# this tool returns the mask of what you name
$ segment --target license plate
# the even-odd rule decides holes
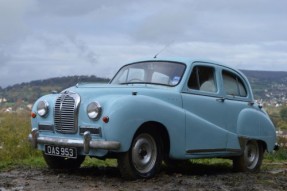
[[[77,152],[76,148],[65,147],[59,146],[49,145],[45,145],[45,153],[46,155],[50,155],[62,157],[69,158],[77,158]]]

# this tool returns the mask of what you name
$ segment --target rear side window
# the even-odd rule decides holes
[[[188,83],[188,87],[191,89],[207,92],[217,92],[217,87],[216,87],[214,71],[215,71],[213,67],[205,66],[195,66],[193,69],[193,70]]]
[[[222,74],[223,78],[223,82],[225,93],[228,95],[234,96],[245,97],[247,96],[247,93],[246,88],[242,80],[236,75],[232,73],[227,71],[223,71]]]

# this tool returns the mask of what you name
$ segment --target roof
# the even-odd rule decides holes
[[[132,62],[128,62],[131,63],[135,62],[152,61],[168,61],[181,62],[186,64],[189,65],[195,62],[205,62],[211,64],[217,65],[219,66],[223,66],[230,69],[235,70],[239,72],[240,72],[239,70],[228,65],[221,63],[217,62],[213,60],[203,58],[191,57],[158,57],[154,58],[152,57],[148,57],[146,58],[135,60]]]

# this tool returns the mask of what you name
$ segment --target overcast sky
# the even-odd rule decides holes
[[[146,0],[142,1],[130,0],[0,0],[0,86],[5,87],[13,84],[54,77],[77,75],[95,75],[101,77],[111,77],[124,63],[141,58],[152,57],[164,47],[169,45],[158,57],[173,57],[177,56],[192,57],[201,57],[221,62],[239,69],[287,71],[287,0]]]

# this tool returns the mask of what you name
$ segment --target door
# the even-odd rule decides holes
[[[245,80],[238,74],[231,70],[225,69],[224,68],[221,72],[222,80],[222,86],[223,92],[225,99],[224,108],[225,106],[225,113],[226,113],[225,117],[226,129],[229,131],[227,147],[230,151],[232,148],[235,152],[235,150],[240,150],[240,145],[238,137],[237,126],[239,116],[242,110],[246,109],[246,108],[250,109],[253,107],[251,103],[250,105],[252,99],[250,89]]]
[[[224,113],[224,99],[220,95],[218,79],[219,79],[215,67],[209,65],[197,63],[193,68],[188,81],[186,90],[182,94],[183,103],[183,107],[186,111],[186,153],[193,155],[204,155],[213,153],[219,153],[225,151],[227,142],[227,132],[225,128]]]

